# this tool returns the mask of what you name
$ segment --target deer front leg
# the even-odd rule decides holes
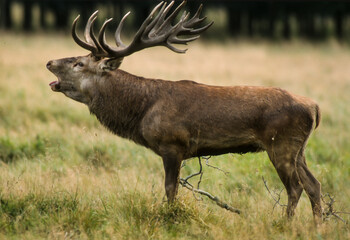
[[[173,203],[177,194],[179,182],[180,168],[181,168],[182,156],[176,149],[176,147],[167,147],[167,149],[163,151],[162,157],[165,173],[165,189],[168,201],[168,203]]]

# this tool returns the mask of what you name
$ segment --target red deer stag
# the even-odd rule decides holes
[[[181,162],[185,159],[209,155],[218,155],[228,153],[241,153],[266,151],[287,191],[288,197],[287,215],[292,216],[304,188],[310,200],[315,218],[320,219],[322,214],[320,198],[320,184],[307,167],[304,152],[307,141],[313,129],[319,125],[320,113],[318,105],[310,99],[292,94],[279,88],[265,87],[235,86],[231,87],[211,86],[190,81],[169,81],[139,77],[118,69],[124,57],[145,48],[162,45],[177,53],[183,53],[187,51],[176,48],[172,44],[185,44],[198,38],[201,33],[210,27],[212,23],[201,27],[197,27],[206,19],[199,17],[202,5],[191,19],[185,11],[176,24],[172,23],[186,2],[184,0],[173,12],[169,13],[175,1],[169,3],[162,2],[156,6],[140,27],[131,43],[127,46],[121,41],[120,33],[127,14],[122,19],[115,32],[116,48],[106,43],[105,30],[111,19],[105,21],[97,37],[94,35],[93,26],[97,13],[92,14],[87,23],[84,34],[85,42],[76,35],[76,24],[79,16],[73,21],[72,32],[73,38],[78,45],[90,51],[89,55],[48,61],[47,68],[59,79],[49,84],[54,92],[61,92],[72,99],[85,104],[104,126],[114,133],[152,150],[162,158],[165,172],[165,190],[169,202],[173,202],[177,194]]]

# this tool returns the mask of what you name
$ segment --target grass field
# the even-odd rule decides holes
[[[298,206],[295,218],[289,222],[284,215],[284,207],[277,206],[265,188],[262,176],[266,179],[269,189],[279,191],[284,188],[266,154],[226,155],[211,158],[210,163],[230,173],[226,175],[216,169],[205,167],[201,187],[243,211],[243,215],[237,215],[220,208],[204,197],[202,201],[197,201],[187,189],[180,188],[177,204],[169,206],[164,200],[162,160],[150,151],[111,134],[103,128],[85,106],[51,91],[47,83],[56,79],[45,67],[47,60],[64,57],[87,54],[68,37],[59,35],[42,36],[19,35],[0,31],[0,239],[89,239],[313,239],[350,239],[350,227],[332,216],[317,229],[314,225],[309,201],[304,193]],[[350,119],[350,48],[334,43],[315,45],[297,42],[287,43],[249,43],[241,41],[237,42],[214,43],[196,42],[189,46],[190,50],[184,55],[175,54],[164,48],[149,49],[126,58],[120,69],[142,76],[176,80],[189,79],[203,83],[219,85],[251,85],[278,86],[300,95],[315,99],[322,109],[322,122],[310,139],[306,152],[309,168],[322,184],[323,193],[330,193],[335,199],[334,208],[338,211],[350,211]],[[182,170],[183,177],[198,169],[197,160],[191,160]],[[286,204],[286,194],[284,190],[281,194],[281,203]],[[349,221],[350,215],[339,214],[345,221]]]

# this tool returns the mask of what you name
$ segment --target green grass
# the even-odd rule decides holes
[[[204,197],[199,202],[188,189],[180,188],[177,202],[169,206],[165,201],[163,183],[164,172],[161,159],[152,152],[133,143],[113,135],[102,127],[86,107],[50,90],[48,83],[56,78],[44,67],[49,59],[86,54],[68,37],[57,35],[16,35],[1,31],[0,46],[0,239],[7,239],[227,239],[350,239],[349,226],[334,218],[330,218],[318,228],[314,226],[309,200],[303,193],[294,220],[287,221],[283,207],[277,206],[265,189],[262,177],[266,180],[270,190],[280,192],[283,187],[273,167],[265,153],[240,155],[229,154],[210,158],[209,163],[228,172],[227,174],[205,165],[201,188],[215,195],[243,212],[241,216],[226,211]],[[281,43],[261,43],[238,42],[212,43],[199,42],[192,43],[186,55],[173,54],[164,48],[156,48],[143,51],[126,58],[121,68],[138,75],[167,79],[190,79],[204,83],[220,85],[251,85],[278,86],[295,93],[315,99],[320,105],[322,112],[322,122],[310,139],[306,152],[308,166],[322,184],[323,193],[329,192],[336,200],[334,206],[337,211],[350,211],[350,162],[349,121],[350,83],[350,52],[348,47],[333,43],[314,45],[301,42]],[[182,177],[198,170],[198,159],[191,159],[182,170]],[[282,190],[281,203],[285,204],[287,200],[286,193]],[[344,220],[349,221],[350,215],[342,214]],[[196,184],[197,178],[191,182]]]

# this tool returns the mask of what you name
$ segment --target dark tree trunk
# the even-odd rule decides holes
[[[241,34],[241,15],[240,11],[238,11],[233,7],[230,6],[228,9],[228,28],[230,35],[234,36],[235,37]]]
[[[342,39],[343,37],[343,17],[344,17],[342,12],[338,11],[335,14],[334,18],[335,24],[335,30],[336,36],[338,39]]]
[[[4,5],[4,25],[6,29],[10,29],[12,27],[11,10],[11,4],[10,0],[4,0],[3,7]]]
[[[23,24],[23,28],[25,31],[29,31],[32,30],[32,2],[30,1],[24,1],[24,15]]]

